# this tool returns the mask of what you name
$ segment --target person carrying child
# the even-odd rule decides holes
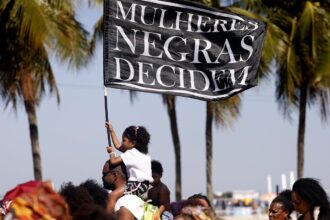
[[[124,188],[120,188],[115,190],[111,193],[109,197],[108,208],[109,211],[114,210],[113,209],[118,198],[124,195],[131,194],[136,195],[140,197],[148,190],[150,184],[153,182],[151,166],[151,159],[148,153],[148,146],[150,139],[150,135],[146,128],[142,126],[130,126],[125,129],[122,135],[122,143],[120,143],[116,135],[111,122],[106,122],[105,126],[108,130],[112,138],[114,147],[122,153],[118,157],[114,151],[115,149],[111,146],[106,147],[110,157],[110,163],[113,165],[117,165],[121,163],[124,163],[126,167],[126,171],[128,176],[128,180]]]

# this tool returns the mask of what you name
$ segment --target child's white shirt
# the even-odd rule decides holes
[[[151,183],[153,182],[151,166],[151,159],[149,155],[141,153],[141,152],[134,148],[129,150],[128,150],[120,155],[126,167],[127,173],[129,177],[128,181],[137,181],[139,182],[148,181]]]

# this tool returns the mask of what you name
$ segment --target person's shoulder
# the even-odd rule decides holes
[[[142,154],[140,151],[135,148],[133,148],[128,150],[124,153],[134,155],[138,155]]]
[[[158,195],[162,190],[163,192],[163,186],[162,185],[158,185],[156,186],[152,186],[152,187],[148,189],[148,193],[150,193],[152,195]]]
[[[117,202],[122,203],[126,203],[126,202],[130,203],[134,203],[138,204],[143,203],[145,202],[139,197],[135,195],[131,194],[126,194],[128,195],[124,195],[117,200]]]
[[[130,157],[128,158],[132,157],[136,157],[139,153],[139,151],[134,148],[132,149],[127,150],[123,153],[119,155],[123,158]]]
[[[131,154],[132,154],[138,157],[144,158],[144,160],[147,160],[151,167],[151,157],[147,154],[141,152],[135,148],[133,148],[129,150]]]
[[[135,195],[124,195],[118,199],[115,205],[115,209],[116,213],[121,207],[124,207],[130,211],[136,218],[140,219],[143,215],[144,206],[144,202],[142,199]]]
[[[170,191],[167,186],[163,183],[160,183],[162,184],[158,187],[161,187],[158,189],[162,192],[170,193]]]

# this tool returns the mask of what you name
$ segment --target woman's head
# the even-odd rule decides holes
[[[320,184],[318,180],[310,178],[301,178],[296,181],[293,185],[292,190],[292,200],[294,207],[296,211],[302,214],[305,214],[309,212],[311,213],[313,212],[315,207],[320,207],[320,212],[328,212],[329,206],[329,202],[327,194]]]
[[[135,148],[141,152],[147,154],[148,152],[148,146],[150,139],[150,135],[146,128],[142,126],[128,126],[123,133],[122,138],[123,138],[122,143],[123,146],[126,150],[129,149]]]
[[[195,201],[198,200],[199,205],[202,205],[204,207],[211,207],[211,203],[207,196],[199,193],[200,194],[195,194],[189,197],[188,200],[192,201],[195,200]]]
[[[290,215],[294,209],[294,208],[291,202],[291,198],[290,193],[292,193],[288,190],[281,192],[277,197],[275,197],[271,203],[269,210],[269,219],[272,220],[286,220],[290,219]]]

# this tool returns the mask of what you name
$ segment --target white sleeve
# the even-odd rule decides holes
[[[135,164],[137,163],[136,161],[137,159],[132,150],[127,150],[127,151],[121,154],[120,153],[120,157],[121,157],[123,161],[126,166],[130,166]]]
[[[124,195],[118,199],[115,205],[115,212],[116,212],[122,207],[124,207],[128,209],[138,220],[142,219],[144,212],[144,201],[137,196],[135,195]]]

